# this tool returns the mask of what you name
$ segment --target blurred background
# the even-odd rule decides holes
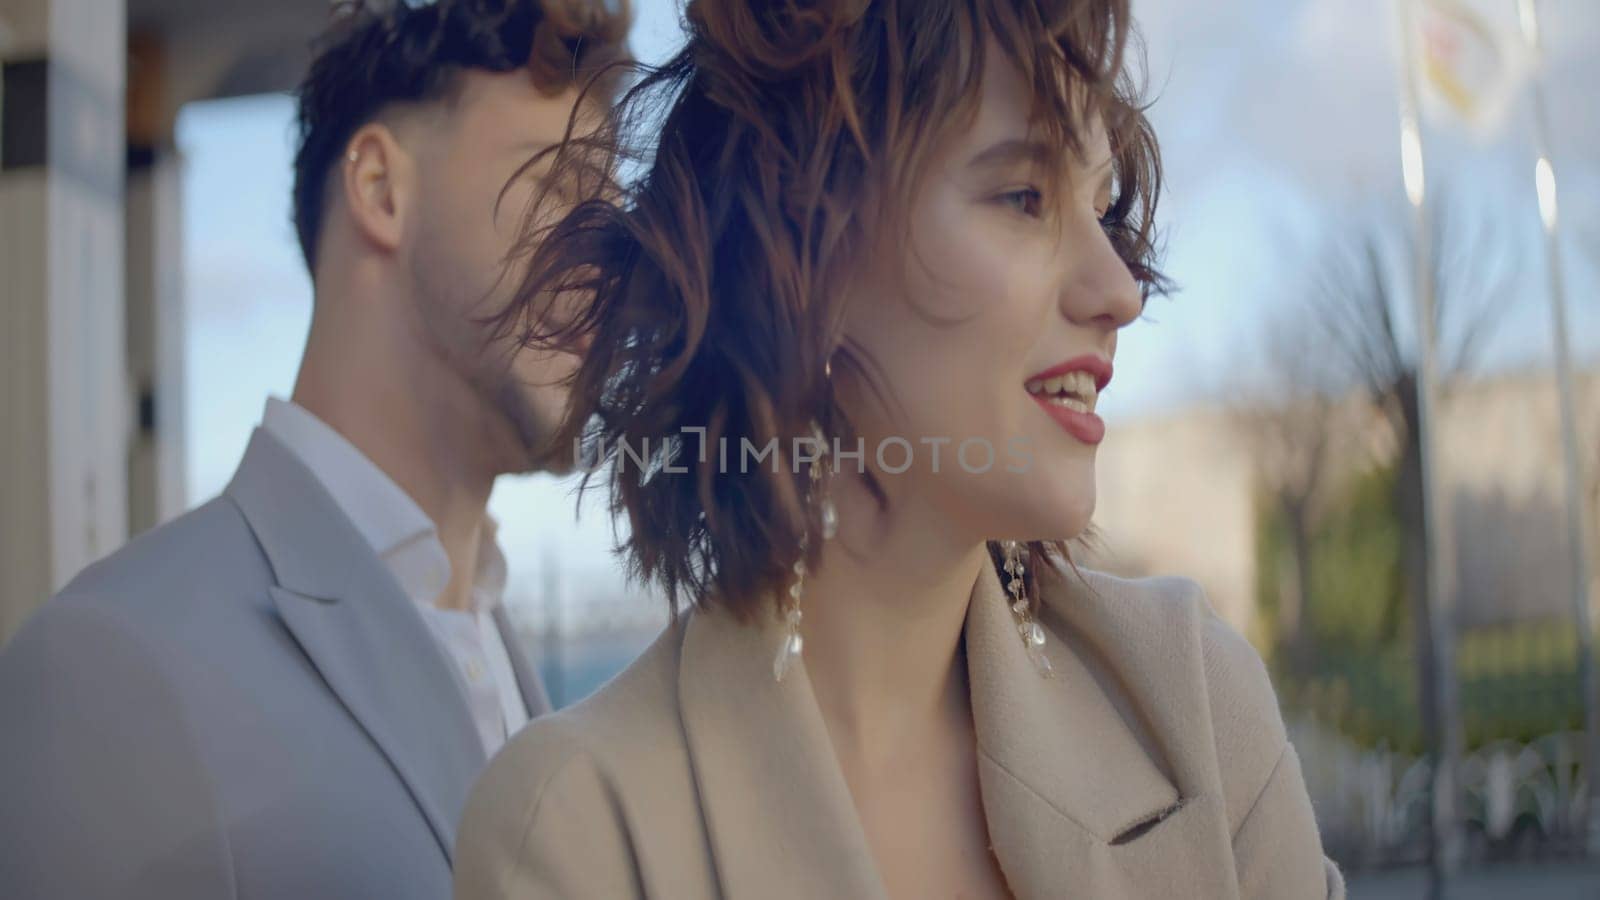
[[[1096,566],[1127,574],[1178,573],[1199,579],[1220,614],[1253,641],[1272,668],[1330,853],[1348,870],[1354,897],[1425,896],[1449,873],[1450,896],[1600,897],[1600,804],[1594,804],[1593,581],[1600,474],[1600,3],[1588,0],[1134,0],[1145,39],[1147,88],[1169,180],[1160,215],[1175,292],[1122,335],[1116,385],[1101,401],[1112,429],[1101,454]],[[288,217],[294,86],[328,10],[327,0],[0,0],[0,599],[0,641],[72,574],[136,534],[214,495],[226,484],[269,395],[287,396],[310,321],[311,294]],[[571,480],[503,479],[490,504],[512,567],[508,602],[560,705],[579,699],[631,660],[666,620],[663,601],[624,583],[610,552],[614,531],[596,503],[575,518]],[[633,50],[644,61],[662,61],[680,41],[675,0],[637,0]]]

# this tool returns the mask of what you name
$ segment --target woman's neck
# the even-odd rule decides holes
[[[881,511],[858,482],[840,477],[832,489],[840,514],[840,534],[826,545],[814,571],[807,576],[802,602],[806,670],[837,752],[865,764],[895,757],[906,742],[928,740],[930,730],[971,723],[961,640],[971,589],[987,557],[983,543],[959,534],[936,510],[920,508],[914,496],[899,498]]]

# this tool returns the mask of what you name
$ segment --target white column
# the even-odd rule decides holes
[[[123,0],[0,0],[7,45],[0,49],[4,78],[0,117],[0,397],[0,641],[15,631],[27,614],[79,570],[121,544],[127,533],[127,480],[130,413],[123,292],[124,227],[123,220],[125,12]]]
[[[182,164],[173,139],[175,109],[167,90],[165,47],[158,37],[136,36],[129,40],[126,199],[126,268],[127,362],[131,381],[134,424],[128,459],[128,531],[133,536],[184,512],[184,360],[182,343],[184,327],[182,232]]]
[[[132,382],[134,427],[128,454],[129,534],[134,535],[174,518],[186,508],[184,489],[184,364],[182,342],[184,324],[181,215],[181,160],[170,147],[156,147],[146,156],[143,148],[134,148],[127,175],[126,213],[128,366]]]

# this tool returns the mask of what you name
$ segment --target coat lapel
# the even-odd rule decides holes
[[[494,607],[491,614],[507,652],[515,680],[530,720],[552,711],[552,706],[536,665],[523,646],[503,604]]]
[[[465,704],[465,685],[398,584],[310,472],[275,439],[259,429],[254,435],[239,470],[226,492],[238,505],[267,555],[278,583],[270,592],[282,620],[327,684],[388,760],[426,819],[448,860],[452,854],[456,826],[471,784],[485,763],[485,752]]]
[[[688,617],[681,655],[679,685],[681,717],[723,896],[733,899],[836,897],[869,900],[886,896],[804,669],[792,669],[781,684],[773,679],[772,662],[783,635],[775,622],[744,626],[722,612],[695,612]]]
[[[1053,678],[1041,678],[1026,655],[996,572],[984,565],[969,600],[965,636],[983,807],[994,851],[1017,898],[1191,896],[1236,897],[1226,822],[1219,798],[1205,792],[1210,728],[1196,631],[1177,605],[1168,610],[1048,576],[1040,578]],[[776,684],[770,670],[782,633],[775,622],[743,627],[721,612],[695,612],[687,621],[678,675],[682,721],[723,895],[738,900],[748,897],[883,897],[885,893],[803,667]],[[1151,645],[1129,648],[1125,635],[1156,635]],[[1152,611],[1163,620],[1132,622]]]
[[[1167,619],[1131,627],[1123,619],[1152,609],[1045,572],[1039,579],[1053,678],[1040,678],[1024,651],[996,573],[984,567],[969,607],[966,633],[974,718],[978,734],[981,786],[990,835],[1013,892],[1019,897],[1058,897],[1070,885],[1074,896],[1108,897],[1181,896],[1230,897],[1236,893],[1229,863],[1232,858],[1219,798],[1204,792],[1204,747],[1212,747],[1196,632],[1175,608],[1157,610]],[[1130,647],[1129,635],[1143,635],[1147,645]]]

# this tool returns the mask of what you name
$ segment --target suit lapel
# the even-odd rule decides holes
[[[491,614],[508,655],[515,680],[530,720],[552,711],[552,706],[535,662],[525,651],[503,605],[495,606]]]
[[[679,688],[682,721],[723,896],[730,898],[775,898],[847,897],[860,900],[884,897],[884,891],[804,669],[792,669],[781,684],[772,677],[772,660],[783,636],[773,622],[743,627],[723,612],[695,612],[688,617],[681,654]]]
[[[239,506],[272,565],[278,583],[270,593],[283,622],[332,691],[388,760],[426,819],[448,860],[452,856],[456,825],[471,784],[485,763],[485,754],[466,704],[464,685],[409,599],[324,489],[284,446],[258,429],[227,494]]]

